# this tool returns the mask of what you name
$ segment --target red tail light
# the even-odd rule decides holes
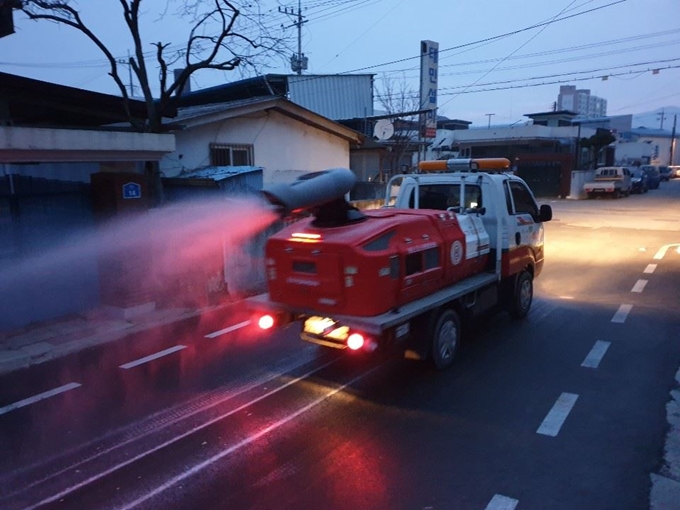
[[[274,325],[274,318],[270,315],[264,315],[260,317],[258,321],[258,325],[261,329],[266,330],[272,328]]]
[[[347,346],[352,350],[357,350],[363,347],[365,342],[363,336],[357,333],[353,333],[348,337],[347,342]]]

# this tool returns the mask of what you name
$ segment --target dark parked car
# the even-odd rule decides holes
[[[667,166],[659,166],[660,176],[661,181],[666,181],[668,182],[672,176],[672,171],[671,167]]]
[[[648,186],[648,179],[647,175],[644,171],[639,168],[634,168],[636,169],[631,169],[631,193],[647,193],[649,189]]]
[[[658,189],[660,184],[661,179],[659,170],[657,166],[653,165],[644,165],[640,167],[643,172],[647,175],[648,181],[648,189]]]

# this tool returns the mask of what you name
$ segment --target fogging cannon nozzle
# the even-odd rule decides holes
[[[274,207],[280,215],[284,216],[297,211],[308,210],[315,214],[315,226],[330,226],[359,221],[365,218],[358,210],[345,201],[345,195],[349,193],[356,183],[356,176],[351,170],[343,168],[336,168],[317,172],[308,173],[290,184],[275,184],[262,191],[263,195]]]

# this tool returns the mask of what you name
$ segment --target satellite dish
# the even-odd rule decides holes
[[[377,121],[374,127],[374,137],[380,140],[386,140],[390,138],[394,135],[394,125],[388,119],[382,119]]]

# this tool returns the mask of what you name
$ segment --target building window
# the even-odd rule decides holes
[[[211,166],[253,166],[253,145],[234,145],[210,143],[210,162]]]

